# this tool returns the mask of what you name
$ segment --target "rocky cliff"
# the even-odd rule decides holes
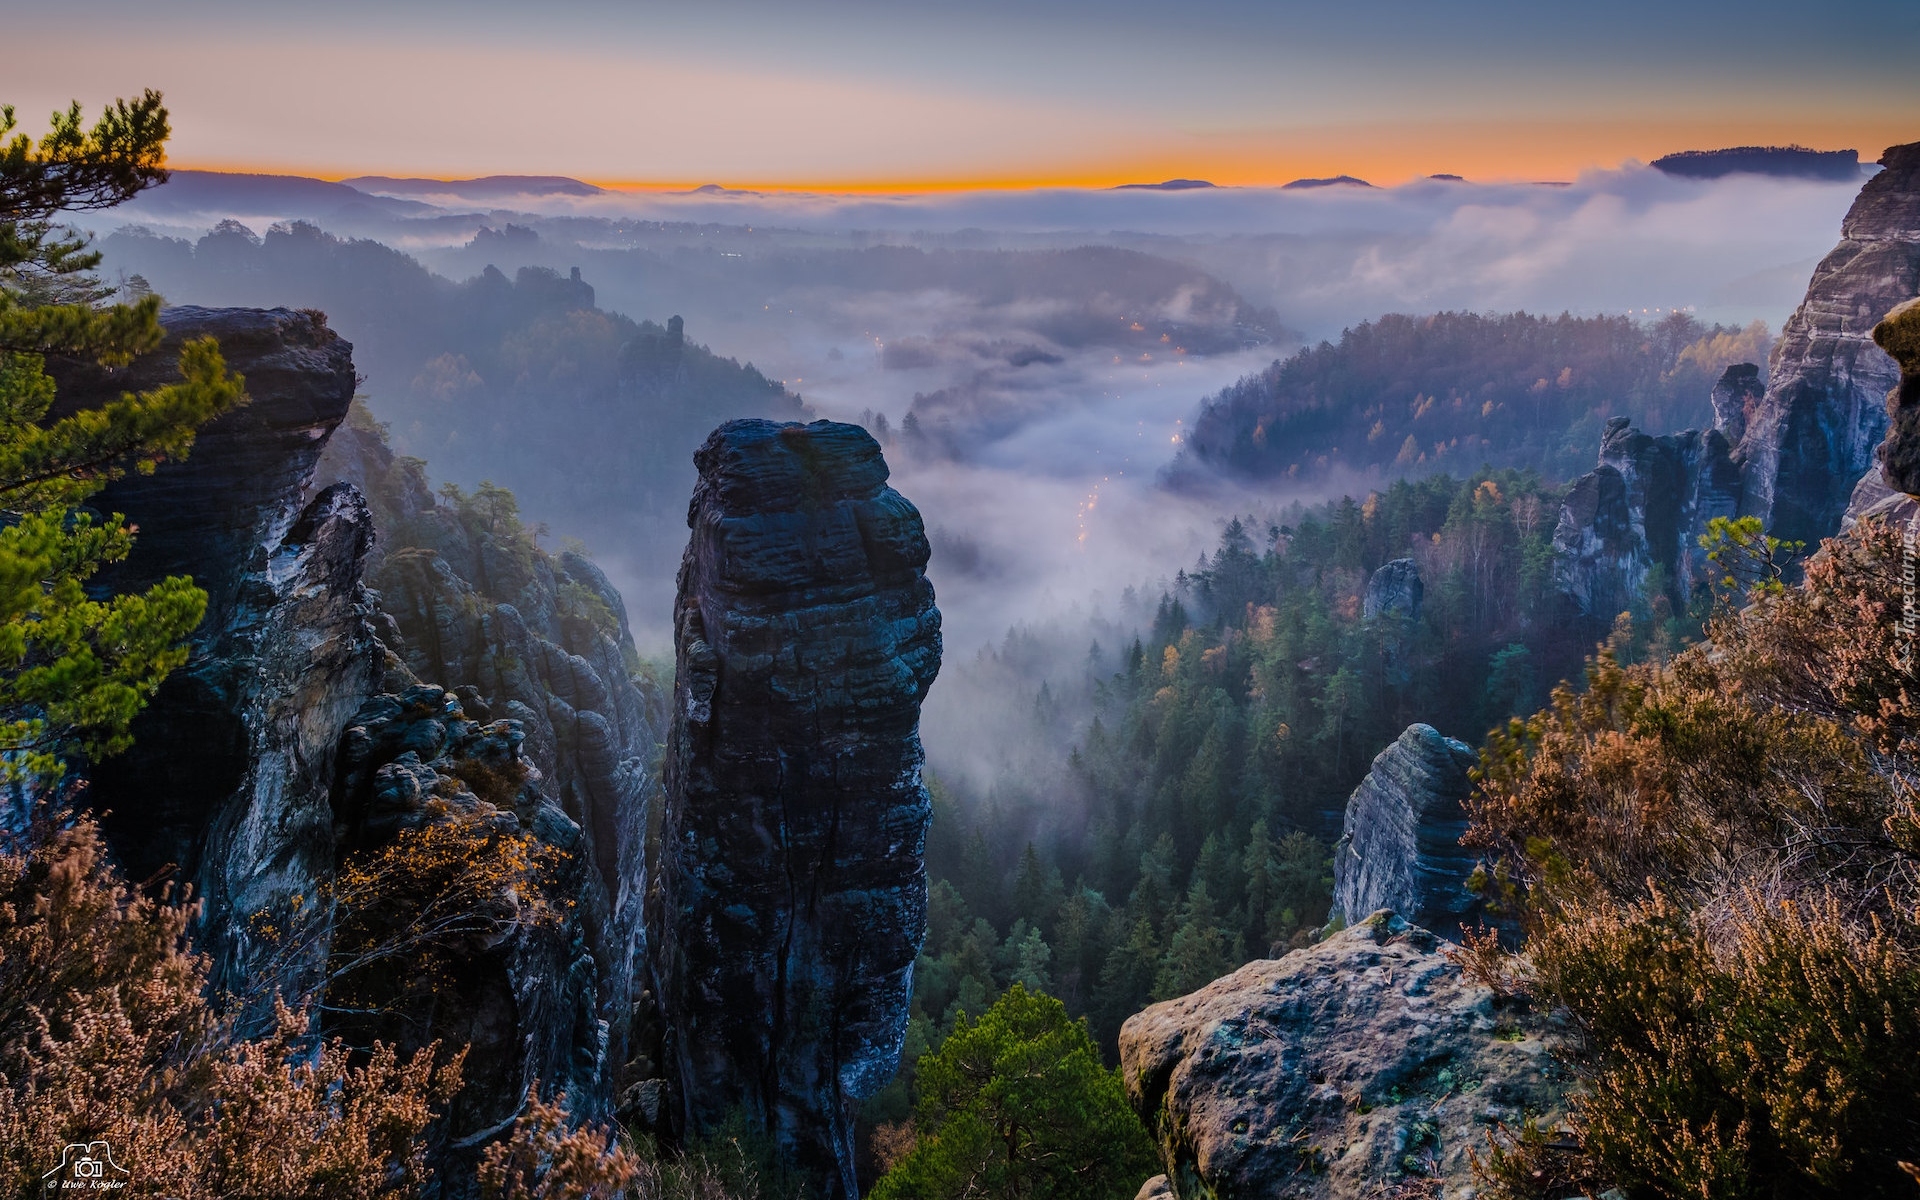
[[[1478,897],[1465,886],[1478,860],[1459,844],[1468,824],[1464,803],[1472,788],[1468,773],[1477,758],[1464,743],[1443,736],[1426,724],[1414,724],[1374,759],[1370,771],[1348,800],[1342,833],[1334,852],[1333,917],[1346,924],[1356,924],[1377,910],[1390,907],[1421,926],[1457,940],[1462,923],[1473,924],[1480,913]]]
[[[1597,469],[1577,480],[1564,500],[1554,534],[1555,583],[1582,614],[1606,621],[1632,606],[1658,568],[1668,596],[1680,610],[1685,608],[1706,561],[1698,540],[1713,518],[1737,515],[1742,483],[1726,438],[1719,429],[1653,437],[1632,429],[1626,418],[1614,418],[1605,429]],[[1757,369],[1748,363],[1729,367],[1713,391],[1716,412],[1741,412],[1742,393],[1756,391]]]
[[[180,341],[211,333],[247,384],[249,404],[207,426],[188,460],[112,484],[96,502],[140,527],[132,557],[100,578],[103,587],[132,588],[171,574],[189,574],[209,593],[208,616],[191,637],[191,656],[136,723],[133,750],[90,767],[87,800],[105,812],[108,839],[134,879],[177,868],[206,901],[197,937],[214,958],[216,982],[262,1009],[276,992],[301,1000],[344,979],[342,928],[374,920],[345,901],[321,906],[346,867],[370,861],[405,831],[459,826],[483,841],[529,833],[548,867],[540,896],[503,894],[456,920],[458,936],[434,949],[446,978],[429,978],[418,956],[402,972],[353,970],[354,1004],[331,1003],[323,1025],[415,1044],[471,1045],[464,1088],[443,1130],[444,1176],[455,1193],[479,1143],[510,1120],[534,1079],[588,1117],[610,1113],[627,1059],[643,936],[644,844],[664,707],[632,681],[621,599],[585,559],[539,553],[496,496],[477,508],[434,499],[415,463],[395,461],[364,428],[328,450],[353,398],[352,350],[313,312],[175,309],[162,313],[168,340],[159,352],[111,374],[85,364],[56,364],[63,410],[171,378]],[[387,589],[387,600],[366,586],[371,571]]]
[[[1855,485],[1873,464],[1873,452],[1888,427],[1884,398],[1899,380],[1896,366],[1871,340],[1873,327],[1897,305],[1920,294],[1920,142],[1890,148],[1879,160],[1884,170],[1867,182],[1843,222],[1841,241],[1816,268],[1803,303],[1786,324],[1770,358],[1766,394],[1754,410],[1736,452],[1743,480],[1741,513],[1761,516],[1775,536],[1814,544],[1837,531]]]
[[[1361,1198],[1388,1195],[1471,1195],[1470,1149],[1485,1153],[1488,1127],[1534,1114],[1551,1130],[1562,1113],[1569,1081],[1551,1055],[1560,1031],[1538,1015],[1501,1006],[1492,992],[1466,978],[1433,935],[1384,910],[1312,947],[1247,965],[1190,995],[1154,1005],[1126,1021],[1119,1038],[1122,1077],[1129,1099],[1160,1145],[1168,1174],[1141,1192],[1187,1200],[1241,1197]]]
[[[1893,362],[1872,343],[1871,330],[1892,308],[1920,293],[1920,143],[1891,147],[1880,160],[1885,169],[1865,184],[1843,223],[1841,241],[1816,268],[1805,297],[1771,352],[1764,391],[1752,364],[1731,367],[1713,391],[1714,428],[1651,439],[1618,419],[1608,426],[1597,469],[1574,484],[1555,532],[1556,576],[1562,591],[1585,615],[1608,620],[1637,596],[1652,568],[1664,567],[1675,603],[1685,605],[1703,559],[1696,540],[1714,515],[1749,515],[1761,518],[1772,536],[1813,546],[1886,496],[1873,469],[1874,451],[1888,425],[1884,397],[1898,380]]]
[[[121,512],[140,529],[131,557],[98,578],[104,588],[135,589],[172,574],[190,574],[209,595],[207,616],[192,638],[190,662],[172,675],[134,726],[134,748],[90,769],[88,795],[130,877],[141,880],[176,865],[203,900],[203,945],[213,953],[219,983],[244,993],[259,986],[266,950],[251,940],[247,915],[281,907],[331,873],[333,863],[332,764],[341,729],[379,682],[383,656],[371,627],[372,605],[360,578],[373,535],[371,514],[352,488],[332,488],[307,498],[306,483],[331,431],[345,415],[355,386],[350,347],[311,312],[172,308],[161,316],[168,336],[161,350],[113,373],[83,364],[55,364],[62,410],[90,407],[109,397],[174,379],[180,342],[209,333],[217,337],[230,367],[244,375],[251,402],[205,427],[187,461],[114,483],[93,501],[101,511]],[[304,980],[276,981],[294,991]]]
[[[589,1010],[564,1075],[546,1074],[548,1083],[565,1082],[574,1111],[599,1118],[613,1112],[636,1051],[629,1037],[636,1018],[651,1020],[650,1003],[634,986],[645,974],[646,840],[666,731],[665,692],[634,673],[637,659],[621,597],[594,563],[573,550],[549,555],[521,527],[510,496],[484,488],[476,496],[435,497],[417,460],[395,458],[372,422],[358,410],[331,442],[314,479],[349,481],[368,496],[381,537],[368,562],[384,642],[404,667],[398,687],[416,678],[447,688],[472,720],[510,719],[523,737],[522,754],[540,778],[542,791],[577,829],[573,850],[584,868],[576,892],[583,957],[563,972],[585,991],[559,1003]],[[654,1063],[643,1061],[632,1067],[641,1078],[654,1075]]]
[[[926,883],[922,853],[930,812],[917,729],[919,708],[940,665],[940,619],[924,569],[930,554],[919,513],[892,488],[878,444],[859,427],[825,422],[803,425],[751,420],[720,426],[696,455],[699,478],[689,510],[690,539],[680,571],[676,607],[676,667],[654,958],[668,1024],[665,1047],[673,1122],[684,1136],[699,1136],[733,1119],[763,1133],[822,1198],[855,1197],[853,1105],[885,1084],[897,1067],[908,1012],[913,964],[925,934]]]

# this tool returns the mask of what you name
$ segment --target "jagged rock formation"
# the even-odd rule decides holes
[[[1344,924],[1356,924],[1377,910],[1390,907],[1420,925],[1450,937],[1479,913],[1479,898],[1465,886],[1478,860],[1459,844],[1468,824],[1464,803],[1472,787],[1467,773],[1477,760],[1465,743],[1443,736],[1426,724],[1414,724],[1374,759],[1370,772],[1348,800],[1341,838],[1335,847],[1333,916]]]
[[[252,977],[265,951],[251,942],[245,915],[278,907],[331,872],[333,753],[342,727],[380,679],[381,659],[360,569],[372,539],[372,519],[356,491],[335,487],[303,500],[303,489],[331,429],[344,417],[355,386],[351,350],[316,313],[172,308],[161,314],[168,336],[161,350],[111,374],[85,364],[55,364],[62,411],[88,408],[127,389],[143,389],[177,378],[178,347],[185,339],[215,334],[230,367],[244,375],[252,401],[206,426],[188,460],[116,482],[96,498],[95,508],[123,514],[140,529],[130,559],[100,576],[100,585],[128,591],[185,572],[209,593],[207,617],[191,639],[191,661],[171,676],[134,727],[134,747],[90,769],[89,802],[108,813],[104,830],[131,878],[142,879],[175,864],[203,898],[202,943],[213,955],[218,983],[244,993],[266,982]],[[301,980],[277,980],[295,991]]]
[[[1404,558],[1387,562],[1373,572],[1365,592],[1363,604],[1363,620],[1374,621],[1386,616],[1412,621],[1419,617],[1424,596],[1424,588],[1414,559]]]
[[[664,707],[631,682],[621,598],[584,558],[550,558],[427,493],[418,468],[360,440],[341,472],[316,465],[352,401],[352,351],[315,312],[174,309],[161,314],[169,336],[162,350],[112,374],[86,364],[55,363],[63,412],[172,378],[181,340],[211,333],[247,384],[251,402],[206,427],[187,461],[114,483],[96,502],[140,526],[131,558],[100,577],[103,587],[138,588],[167,575],[188,573],[209,593],[208,616],[191,638],[191,656],[136,723],[133,750],[90,767],[87,800],[107,812],[106,835],[132,878],[147,878],[174,863],[205,901],[198,942],[213,955],[217,984],[264,1006],[275,992],[306,997],[335,968],[333,910],[311,906],[343,863],[425,823],[460,819],[529,832],[564,857],[549,878],[556,920],[523,924],[506,913],[497,936],[472,941],[457,965],[459,987],[420,1005],[403,977],[387,999],[400,1024],[375,1029],[381,1036],[471,1044],[464,1088],[444,1129],[445,1179],[453,1195],[480,1142],[513,1116],[530,1082],[565,1091],[576,1114],[607,1116],[625,1065],[644,940],[644,841]],[[373,568],[390,580],[391,614],[364,582]],[[462,694],[417,682],[430,671]]]
[[[1873,464],[1873,452],[1888,427],[1884,397],[1899,381],[1895,364],[1870,341],[1871,330],[1896,306],[1920,294],[1920,142],[1890,148],[1879,160],[1885,169],[1865,184],[1843,223],[1841,242],[1816,268],[1804,302],[1788,321],[1770,359],[1767,393],[1752,415],[1736,456],[1743,475],[1742,513],[1761,516],[1774,536],[1814,544],[1837,531],[1855,485]]]
[[[1746,363],[1729,369],[1714,391],[1715,428],[1655,439],[1610,422],[1598,470],[1577,482],[1563,507],[1554,541],[1559,586],[1583,614],[1608,620],[1637,596],[1651,567],[1666,567],[1675,603],[1685,605],[1703,558],[1696,541],[1713,515],[1757,515],[1773,536],[1813,546],[1888,497],[1871,466],[1888,421],[1883,397],[1898,382],[1895,366],[1869,339],[1874,326],[1896,306],[1920,293],[1920,142],[1890,148],[1880,160],[1885,169],[1865,184],[1843,223],[1841,243],[1816,267],[1806,295],[1771,352],[1765,390],[1757,396],[1757,370]]]
[[[1881,469],[1868,471],[1856,487],[1842,528],[1849,528],[1865,517],[1910,527],[1920,511],[1920,442],[1920,298],[1897,306],[1874,330],[1874,340],[1895,360],[1900,369],[1900,383],[1885,397],[1890,428],[1877,454]]]
[[[439,823],[470,822],[495,835],[528,832],[560,855],[549,868],[542,920],[521,920],[523,907],[536,898],[500,894],[501,911],[457,915],[456,920],[479,931],[465,936],[443,979],[425,977],[415,961],[357,984],[378,989],[392,1012],[361,1020],[362,1032],[413,1048],[432,1040],[468,1048],[462,1090],[446,1115],[453,1195],[477,1156],[477,1146],[518,1112],[529,1085],[565,1092],[580,1115],[605,1115],[607,1023],[600,1019],[600,974],[588,948],[606,917],[565,902],[590,893],[584,830],[546,796],[541,773],[522,753],[527,734],[521,721],[469,713],[459,697],[436,685],[417,685],[373,696],[360,706],[341,736],[334,807],[341,852],[375,850],[403,831]]]
[[[577,1054],[588,1067],[569,1071],[573,1110],[598,1117],[612,1112],[633,1047],[629,1035],[641,999],[634,984],[644,977],[647,827],[666,728],[665,693],[633,675],[637,660],[622,598],[592,561],[571,550],[553,556],[538,550],[500,496],[455,503],[435,498],[417,461],[395,458],[373,425],[357,416],[337,432],[316,478],[349,479],[369,495],[382,539],[368,565],[389,645],[411,676],[455,690],[476,718],[511,717],[525,733],[525,757],[539,773],[546,793],[578,828],[579,855],[592,869],[580,880],[581,933],[591,960],[593,1018]],[[651,1076],[656,1064],[641,1062],[638,1073]]]
[[[1613,418],[1605,429],[1597,469],[1576,481],[1563,503],[1554,538],[1556,584],[1582,614],[1608,621],[1640,597],[1655,567],[1663,570],[1668,596],[1684,610],[1705,562],[1698,540],[1712,519],[1737,513],[1741,482],[1726,439],[1719,429],[1653,437],[1632,429],[1626,418]],[[1749,363],[1729,367],[1713,391],[1716,413],[1737,421],[1757,384],[1757,369]]]
[[[918,511],[890,487],[879,445],[856,425],[745,420],[721,425],[701,448],[675,614],[677,670],[662,838],[661,895],[654,958],[666,1015],[672,1121],[683,1136],[697,1136],[738,1117],[760,1131],[825,1200],[855,1197],[853,1105],[879,1089],[896,1071],[906,1023],[913,965],[925,933],[924,839],[930,815],[917,728],[919,709],[940,664],[940,618],[924,570],[930,552]]]
[[[1488,1124],[1537,1114],[1550,1130],[1561,1113],[1570,1083],[1551,1056],[1558,1031],[1540,1016],[1500,1006],[1492,992],[1468,980],[1431,934],[1385,911],[1310,948],[1249,964],[1190,995],[1154,1005],[1126,1021],[1119,1038],[1122,1075],[1129,1099],[1161,1146],[1170,1194],[1183,1200],[1232,1196],[1371,1197],[1426,1179],[1440,1179],[1445,1191],[1398,1193],[1449,1196],[1472,1182],[1467,1151],[1485,1149]]]

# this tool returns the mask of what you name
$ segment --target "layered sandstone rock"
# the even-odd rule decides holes
[[[623,1069],[643,933],[645,799],[663,720],[628,679],[620,597],[585,560],[517,555],[509,539],[467,536],[416,477],[369,508],[360,487],[371,479],[317,466],[354,394],[352,351],[316,314],[284,311],[166,309],[163,350],[111,374],[85,364],[56,363],[63,412],[172,379],[181,340],[211,334],[248,385],[249,403],[205,427],[188,459],[111,485],[96,502],[140,527],[130,559],[99,577],[107,588],[136,589],[168,575],[188,574],[209,593],[207,617],[190,638],[191,656],[135,724],[133,749],[89,768],[88,801],[106,811],[108,839],[134,879],[176,866],[204,901],[198,943],[212,953],[217,983],[262,1009],[276,993],[307,999],[338,966],[331,909],[313,907],[345,860],[386,846],[401,830],[455,818],[531,833],[558,856],[549,878],[552,919],[521,924],[506,913],[494,935],[471,940],[453,970],[459,985],[426,1001],[401,976],[375,1006],[397,1022],[374,1029],[382,1037],[469,1045],[465,1087],[444,1125],[436,1161],[457,1192],[481,1143],[513,1117],[530,1083],[566,1092],[576,1114],[606,1115]],[[369,569],[393,565],[407,543],[376,549],[376,523],[388,534],[408,522],[446,535],[415,564],[444,587],[394,590],[397,622],[364,583]],[[418,685],[416,670],[458,676],[446,686]],[[384,488],[395,462],[371,459]],[[490,585],[520,606],[490,599]]]
[[[308,980],[257,978],[273,956],[252,940],[247,917],[309,894],[333,869],[333,755],[342,728],[380,679],[381,659],[361,570],[373,537],[371,516],[353,488],[331,488],[307,499],[305,485],[329,434],[345,415],[355,387],[351,351],[317,313],[173,308],[161,314],[167,337],[161,350],[111,374],[87,365],[56,364],[61,411],[90,407],[123,391],[149,388],[176,379],[178,347],[184,339],[215,335],[230,368],[244,375],[251,402],[203,428],[188,460],[109,485],[92,503],[102,511],[123,513],[140,530],[129,560],[100,574],[101,586],[135,590],[172,574],[189,574],[208,594],[207,616],[190,640],[191,660],[171,676],[133,727],[134,748],[89,770],[88,801],[107,813],[106,835],[132,878],[145,878],[174,864],[194,885],[203,902],[202,943],[213,955],[217,982],[245,994],[275,985],[297,993]],[[311,971],[312,964],[275,963],[271,970]]]
[[[1813,544],[1838,530],[1855,485],[1873,464],[1873,452],[1887,429],[1885,396],[1899,382],[1896,364],[1872,342],[1873,327],[1896,306],[1920,294],[1920,142],[1890,148],[1879,161],[1886,168],[1866,183],[1843,222],[1841,241],[1816,268],[1803,303],[1786,324],[1770,358],[1766,395],[1753,411],[1736,453],[1743,477],[1742,513],[1761,516],[1774,536]]]
[[[457,692],[470,716],[513,719],[524,735],[524,758],[539,772],[545,794],[577,829],[577,854],[587,869],[578,882],[579,932],[591,961],[586,974],[597,1042],[577,1047],[590,1070],[569,1069],[573,1111],[597,1117],[611,1113],[635,1050],[630,1036],[645,968],[646,837],[666,728],[665,695],[634,675],[635,651],[622,598],[595,564],[576,552],[546,555],[517,533],[517,518],[469,504],[465,509],[433,495],[418,462],[394,457],[374,428],[357,419],[337,432],[316,477],[350,480],[370,497],[382,538],[367,566],[383,621],[383,638],[410,676]],[[651,1060],[637,1064],[642,1077],[655,1074]]]
[[[917,728],[919,709],[940,664],[940,619],[924,569],[930,552],[918,511],[891,487],[878,443],[857,426],[822,422],[805,425],[748,420],[720,426],[695,456],[699,472],[675,612],[677,668],[662,842],[661,892],[655,955],[667,1033],[671,1110],[682,1136],[699,1136],[734,1118],[762,1131],[821,1197],[855,1197],[853,1108],[894,1075],[905,1032],[913,963],[924,938],[926,883],[922,853],[930,813]]]
[[[1500,1006],[1492,992],[1465,978],[1434,936],[1385,910],[1311,948],[1249,964],[1187,996],[1154,1005],[1129,1019],[1120,1032],[1121,1071],[1129,1099],[1160,1145],[1167,1170],[1165,1192],[1141,1191],[1191,1200],[1220,1197],[1357,1198],[1390,1195],[1471,1195],[1470,1149],[1485,1152],[1489,1126],[1534,1114],[1551,1130],[1564,1113],[1569,1081],[1551,1055],[1560,1032],[1540,1015]]]
[[[445,1118],[451,1159],[441,1167],[460,1189],[483,1141],[517,1114],[530,1085],[565,1092],[576,1115],[606,1093],[606,1027],[599,1019],[599,973],[589,946],[603,917],[578,904],[592,871],[582,828],[553,802],[538,768],[525,756],[526,731],[521,721],[470,713],[456,695],[436,685],[417,685],[366,699],[341,733],[335,794],[336,832],[342,852],[363,854],[388,845],[403,831],[449,822],[467,823],[481,835],[531,833],[553,856],[544,871],[545,894],[521,896],[505,890],[482,911],[446,915],[465,932],[437,978],[424,977],[413,963],[352,982],[354,991],[377,990],[386,1011],[358,1019],[357,1031],[414,1049],[431,1041],[467,1048],[463,1087]],[[523,919],[526,904],[541,904],[540,919]]]
[[[1576,483],[1563,507],[1555,537],[1556,581],[1580,612],[1607,621],[1637,598],[1651,569],[1664,567],[1676,605],[1686,604],[1704,561],[1697,541],[1714,515],[1756,516],[1774,537],[1814,545],[1866,514],[1903,517],[1909,510],[1885,488],[1874,468],[1875,449],[1888,427],[1887,393],[1898,381],[1897,367],[1872,341],[1872,329],[1896,306],[1920,294],[1920,142],[1891,148],[1880,160],[1885,169],[1865,184],[1843,223],[1841,241],[1816,268],[1806,294],[1772,349],[1764,391],[1752,364],[1730,367],[1713,391],[1714,429],[1653,438],[1627,429],[1623,418],[1609,425],[1598,469]]]
[[[1468,772],[1477,759],[1465,743],[1443,736],[1426,724],[1414,724],[1374,759],[1370,772],[1348,800],[1341,837],[1334,850],[1333,916],[1344,924],[1355,924],[1384,907],[1400,912],[1419,925],[1457,939],[1459,926],[1478,917],[1480,899],[1466,887],[1477,861],[1459,842],[1468,825],[1464,801],[1472,789]]]
[[[1633,429],[1626,417],[1611,419],[1603,437],[1597,469],[1576,481],[1563,502],[1554,537],[1556,585],[1583,615],[1609,621],[1641,596],[1656,567],[1662,570],[1666,591],[1677,608],[1684,609],[1706,562],[1699,542],[1713,518],[1737,515],[1742,483],[1727,440],[1719,429],[1653,437]],[[1737,424],[1756,384],[1757,369],[1748,363],[1729,367],[1714,390],[1716,413]]]

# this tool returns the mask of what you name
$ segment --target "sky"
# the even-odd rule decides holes
[[[59,53],[10,54],[0,93],[33,129],[42,113],[75,98],[90,106],[152,86],[166,93],[175,127],[174,165],[323,176],[553,174],[639,187],[728,186],[837,190],[1107,185],[1180,176],[1249,185],[1346,172],[1389,185],[1438,171],[1496,180],[1573,179],[1580,171],[1690,148],[1795,142],[1876,156],[1885,145],[1920,137],[1920,5],[1909,0],[1747,1],[1622,0],[1601,4],[1379,0],[1308,4],[1285,0],[1054,0],[1050,3],[908,0],[498,3],[494,2],[149,0],[0,0],[0,27],[16,45],[60,45]]]

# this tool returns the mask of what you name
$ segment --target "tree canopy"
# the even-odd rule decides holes
[[[963,1017],[941,1047],[920,1058],[917,1074],[916,1143],[873,1188],[873,1200],[938,1200],[968,1196],[1071,1200],[1126,1199],[1157,1165],[1147,1133],[1127,1105],[1118,1073],[1105,1068],[1084,1022],[1070,1019],[1062,1002],[1016,984],[976,1021]]]
[[[86,586],[102,566],[126,558],[135,534],[120,516],[88,512],[79,506],[114,479],[187,454],[199,426],[244,400],[244,381],[228,373],[212,339],[188,342],[179,349],[181,381],[50,421],[56,389],[44,363],[49,354],[119,366],[160,347],[159,298],[146,296],[121,304],[93,273],[99,259],[85,234],[54,221],[63,212],[110,207],[165,179],[164,143],[170,129],[160,95],[150,91],[134,102],[117,101],[88,129],[77,105],[53,116],[50,130],[37,141],[18,130],[14,109],[0,106],[0,319],[0,582],[0,761],[9,780],[55,781],[75,754],[108,754],[126,747],[130,723],[170,671],[186,660],[181,640],[204,615],[205,594],[186,577],[169,577],[141,594],[95,597]]]

